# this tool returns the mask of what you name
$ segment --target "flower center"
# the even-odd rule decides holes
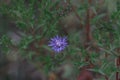
[[[61,46],[61,42],[60,41],[56,41],[56,45]]]

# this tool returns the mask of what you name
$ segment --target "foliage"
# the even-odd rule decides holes
[[[89,53],[90,57],[90,61],[96,65],[98,65],[93,69],[90,70],[101,74],[104,75],[110,76],[110,80],[113,80],[112,76],[118,70],[114,64],[114,59],[119,56],[119,53],[115,50],[120,47],[120,15],[119,5],[118,7],[118,11],[113,13],[108,19],[109,20],[103,20],[105,17],[106,13],[97,14],[94,18],[91,19],[91,24],[93,29],[92,33],[94,40],[97,45],[97,46],[101,48],[101,51],[97,52],[93,49],[90,53],[88,50],[84,48],[80,42],[79,35],[80,37],[79,32],[76,32],[71,34],[69,33],[65,35],[63,29],[66,29],[60,25],[59,25],[60,20],[67,16],[70,13],[66,13],[66,15],[62,16],[59,15],[60,11],[64,9],[61,7],[57,9],[56,6],[61,1],[59,0],[55,1],[57,2],[53,2],[50,0],[11,0],[10,4],[0,3],[0,17],[2,16],[6,16],[6,18],[4,23],[5,25],[0,24],[0,34],[2,34],[0,39],[0,44],[2,47],[2,51],[5,53],[9,52],[9,50],[15,47],[20,51],[20,56],[21,54],[22,58],[26,58],[35,63],[39,62],[43,65],[42,68],[47,73],[60,65],[66,61],[70,61],[75,66],[76,70],[76,74],[79,69],[79,68],[89,64],[89,63],[84,60]],[[67,48],[59,54],[55,54],[48,45],[48,42],[51,37],[56,36],[56,35],[60,35],[64,36],[64,35],[68,37],[69,44]],[[10,31],[20,31],[21,38],[21,40],[18,45],[14,45],[11,40],[11,38],[6,34]],[[85,4],[81,4],[77,10],[77,12],[81,18],[81,22],[84,26],[85,24],[85,20],[84,22],[85,15],[84,15],[87,8],[88,3],[83,3]],[[106,53],[109,57],[107,58],[103,57]],[[97,6],[94,6],[94,10],[98,9]],[[9,26],[9,24],[13,24],[16,26]]]

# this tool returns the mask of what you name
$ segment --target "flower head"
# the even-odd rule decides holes
[[[48,46],[52,47],[52,51],[53,50],[58,53],[65,49],[68,44],[67,42],[67,38],[66,37],[62,37],[57,35],[58,36],[56,36],[52,38],[51,39]]]

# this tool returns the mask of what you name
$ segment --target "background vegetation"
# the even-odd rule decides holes
[[[8,76],[8,72],[11,68],[7,67],[6,71],[2,71],[2,67],[7,66],[8,62],[11,64],[15,62],[21,64],[27,61],[34,65],[37,70],[43,73],[47,78],[47,80],[56,80],[58,79],[63,80],[82,80],[81,75],[82,72],[86,74],[90,71],[89,76],[83,75],[86,79],[84,80],[93,80],[93,78],[96,80],[98,79],[103,80],[118,80],[118,76],[120,76],[120,5],[120,1],[114,0],[100,0],[102,1],[94,0],[56,0],[1,0],[0,3],[0,51],[1,49],[0,56],[0,74],[2,74],[1,78],[7,80],[5,79],[11,80],[10,76]],[[56,35],[67,36],[69,44],[67,48],[63,51],[61,53],[57,54],[48,47],[48,42],[50,38],[56,36]],[[89,77],[91,73],[94,76]],[[8,78],[2,78],[7,76],[7,74]],[[54,79],[53,79],[53,75],[50,74],[54,74]],[[41,80],[40,78],[36,80]],[[6,65],[2,64],[6,63]],[[17,67],[19,66],[13,65]],[[17,71],[19,72],[19,68]],[[67,68],[64,67],[67,66]],[[24,74],[24,69],[23,72]],[[17,80],[19,79],[14,79]]]

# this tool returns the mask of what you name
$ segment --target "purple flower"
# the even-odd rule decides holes
[[[52,38],[51,39],[48,46],[52,47],[52,51],[53,50],[58,53],[65,49],[66,48],[68,44],[67,41],[67,37],[63,37],[56,35],[58,36],[56,36]]]

